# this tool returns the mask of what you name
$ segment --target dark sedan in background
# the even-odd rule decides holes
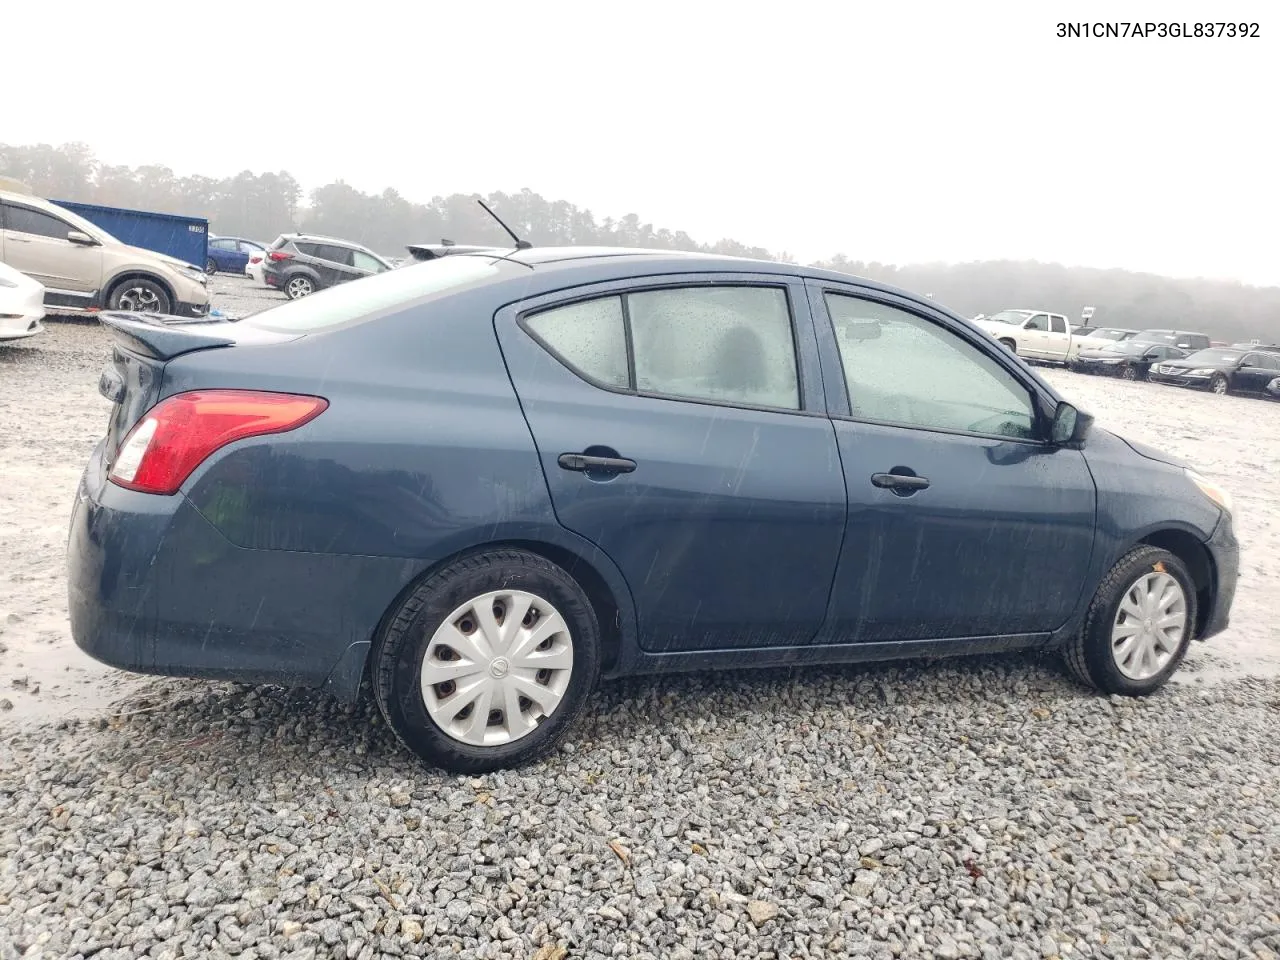
[[[1264,396],[1269,383],[1280,375],[1280,354],[1261,351],[1244,351],[1227,348],[1212,348],[1194,353],[1183,359],[1155,364],[1148,374],[1151,381],[1209,390],[1217,394],[1237,393]]]
[[[1130,340],[1110,342],[1103,346],[1082,348],[1069,367],[1076,372],[1111,375],[1130,380],[1145,380],[1152,365],[1156,362],[1186,358],[1187,352],[1171,345]]]

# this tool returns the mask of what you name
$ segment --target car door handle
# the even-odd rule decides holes
[[[558,463],[561,468],[579,472],[628,473],[635,471],[637,465],[635,461],[626,458],[614,457],[596,456],[579,453],[566,453],[559,456]]]
[[[925,489],[930,486],[930,481],[926,478],[917,476],[892,473],[876,473],[871,476],[871,483],[876,487],[900,491],[913,491]]]

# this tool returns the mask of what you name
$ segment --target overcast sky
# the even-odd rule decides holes
[[[163,163],[186,175],[286,169],[308,188],[339,178],[370,192],[392,185],[413,201],[455,192],[529,189],[615,217],[627,214],[710,241],[726,236],[810,260],[836,253],[883,262],[1023,258],[1280,284],[1280,149],[1276,101],[1280,86],[1280,4],[1273,0],[1120,3],[846,2],[813,3],[607,2],[364,3],[321,5],[271,2],[155,3],[120,0],[109,6],[12,2],[4,10],[7,89],[0,112],[0,142],[86,142],[109,163]],[[1260,23],[1259,39],[1058,39],[1056,23],[1072,21],[1188,22],[1227,17]]]

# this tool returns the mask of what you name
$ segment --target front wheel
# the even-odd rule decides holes
[[[1172,553],[1149,545],[1134,548],[1114,566],[1099,586],[1079,634],[1069,642],[1064,652],[1068,666],[1081,681],[1105,693],[1139,696],[1152,693],[1164,685],[1180,665],[1192,638],[1197,612],[1195,585],[1184,563]]]
[[[297,275],[288,279],[285,285],[285,292],[289,299],[296,300],[311,294],[316,291],[316,285],[310,278],[304,275]]]
[[[1015,340],[1006,338],[999,341],[1002,345],[1006,347],[1010,352],[1017,353]]]
[[[216,274],[218,270],[216,262],[212,258],[208,258],[206,265],[206,274],[211,276]]]
[[[465,556],[425,579],[402,604],[376,642],[372,656],[375,698],[383,715],[402,743],[424,760],[454,773],[477,773],[524,764],[549,753],[562,738],[594,689],[600,670],[599,628],[592,606],[579,584],[558,566],[535,554],[512,549]]]
[[[1210,383],[1210,389],[1214,394],[1221,395],[1227,395],[1229,388],[1229,384],[1227,378],[1221,374],[1217,374],[1212,379]]]
[[[141,278],[131,278],[122,282],[113,289],[108,300],[108,309],[145,313],[170,314],[171,304],[169,296],[165,289],[153,281]]]

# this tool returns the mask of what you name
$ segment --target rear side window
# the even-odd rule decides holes
[[[605,386],[679,398],[786,409],[800,409],[800,394],[790,308],[784,289],[759,286],[704,286],[635,292],[553,308],[525,319],[528,329],[560,359],[584,377]],[[629,370],[627,346],[632,345]]]
[[[45,237],[64,240],[71,229],[70,225],[57,218],[42,212],[27,207],[5,204],[3,214],[4,226],[7,230]]]
[[[500,271],[492,258],[459,256],[415,265],[401,270],[386,271],[355,283],[339,284],[298,300],[288,302],[245,318],[240,324],[286,333],[312,333],[369,318],[384,311],[398,307],[407,307],[426,298],[452,293],[497,277]]]
[[[1067,333],[1067,325],[1064,317],[1057,315],[1051,315],[1051,332],[1058,333]]]
[[[349,266],[353,264],[353,251],[349,248],[331,244],[317,245],[317,249],[314,255],[320,258],[337,264]]]
[[[293,241],[293,248],[303,255],[309,256],[320,257],[320,245],[305,241]]]

